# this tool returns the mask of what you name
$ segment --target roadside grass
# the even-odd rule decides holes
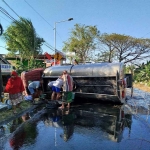
[[[144,84],[145,83],[133,83],[133,87],[136,88],[137,88],[146,92],[150,92],[150,87],[149,86]]]
[[[32,104],[30,102],[24,101],[22,103],[21,101],[20,107],[21,105],[22,109],[18,108],[16,109],[17,113],[17,114],[13,114],[13,109],[11,108],[12,109],[7,109],[0,112],[0,122],[8,118],[12,117],[24,111],[25,110],[30,108]]]

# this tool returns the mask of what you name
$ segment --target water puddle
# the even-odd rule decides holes
[[[124,150],[126,149],[131,150],[135,149],[138,150],[140,149],[149,150],[150,144],[150,135],[149,104],[150,102],[149,97],[149,93],[139,93],[139,91],[135,89],[134,96],[130,99],[128,99],[126,104],[122,105],[117,105],[97,103],[91,103],[77,104],[73,106],[70,110],[50,109],[45,108],[45,107],[40,110],[33,112],[27,112],[22,116],[0,127],[0,149],[5,150],[11,150],[16,149],[25,150],[58,149],[63,149],[68,150],[72,149],[76,150],[85,149],[92,149],[97,150],[101,149],[110,150],[114,149],[117,150]]]

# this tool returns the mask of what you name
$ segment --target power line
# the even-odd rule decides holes
[[[4,8],[0,7],[0,10],[2,13],[13,21],[15,21],[15,20]]]
[[[50,25],[48,21],[37,12],[26,0],[24,0],[36,13],[46,22],[53,28],[52,25]]]
[[[11,19],[12,21],[16,22],[19,26],[24,28],[24,26],[21,26],[18,22],[18,21],[13,18],[4,8],[0,7],[0,11],[5,15]],[[54,49],[51,45],[46,42],[47,45],[46,46],[52,50],[55,51],[52,49]],[[37,35],[40,37],[38,34]],[[31,47],[30,46],[30,48],[31,48]]]
[[[0,11],[6,16],[12,20],[12,21],[16,23],[21,27],[24,27],[20,25],[18,21],[11,16],[4,8],[0,7]]]
[[[56,49],[54,47],[49,44],[49,43],[45,41],[46,44],[49,45],[52,49]]]
[[[20,19],[20,17],[9,5],[3,0],[2,1],[15,13]]]
[[[24,27],[20,25],[17,20],[12,17],[4,8],[0,7],[0,11],[5,15],[11,19],[11,20],[15,22],[21,27]],[[8,4],[3,0],[6,5],[20,18],[20,17]],[[46,46],[52,50],[54,51],[54,49],[51,45],[46,42],[47,45]],[[37,35],[39,36],[38,33]],[[42,16],[41,15],[41,17],[42,17]],[[44,18],[43,17],[43,19],[44,19]],[[45,21],[46,21],[46,20],[45,19]],[[30,46],[30,48],[31,48],[31,47]]]
[[[51,24],[49,24],[49,22],[41,15],[29,4],[26,0],[24,0],[36,13],[46,22],[53,28],[54,29]],[[57,34],[61,40],[62,40],[62,39],[57,31],[56,32]]]
[[[142,36],[142,38],[150,33],[149,31],[147,34],[146,32],[146,34]]]
[[[44,43],[45,46],[49,48],[53,51],[55,51],[53,47],[52,49],[52,46],[47,44],[48,43]]]
[[[4,8],[0,7],[0,11],[5,15],[11,19],[11,20],[17,24],[19,25],[17,26],[23,27],[25,30],[24,26],[20,25],[18,21],[13,18]],[[24,45],[26,46],[30,49],[32,49],[32,47],[28,45]]]

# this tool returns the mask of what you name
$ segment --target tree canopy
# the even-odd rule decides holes
[[[42,53],[42,51],[41,47],[44,41],[44,39],[37,36],[36,32],[31,21],[27,19],[21,17],[19,21],[13,21],[12,23],[3,34],[3,36],[6,42],[7,48],[7,50],[11,52],[12,53],[16,53],[18,52],[22,59],[23,58],[34,58],[32,57]]]
[[[72,29],[70,38],[69,39],[66,43],[65,41],[64,44],[63,51],[71,52],[75,52],[76,56],[76,59],[80,62],[86,62],[84,61],[90,60],[93,52],[96,48],[96,39],[99,35],[99,32],[96,26],[87,26],[83,25],[75,24],[74,29]]]
[[[137,61],[138,60],[142,60],[150,56],[150,39],[135,38],[127,35],[116,34],[116,33],[111,34],[103,33],[105,34],[100,34],[100,32],[97,28],[96,26],[89,26],[76,24],[72,30],[71,31],[70,38],[65,42],[64,43],[63,51],[68,52],[75,52],[76,56],[76,58],[79,62],[83,62],[91,60],[97,61],[108,62],[115,62],[113,61],[128,63],[132,63]],[[95,50],[97,51],[96,55],[92,55],[95,54]]]
[[[89,26],[77,24],[75,24],[73,29],[71,30],[70,34],[70,38],[65,42],[64,43],[63,51],[66,52],[75,52],[75,55],[76,54],[74,59],[78,60],[80,62],[91,61],[89,60],[111,62],[115,61],[127,63],[133,63],[137,61],[138,60],[143,60],[144,58],[148,58],[150,55],[150,39],[136,38],[126,35],[117,34],[115,33],[111,34],[103,33],[105,34],[100,34],[100,32],[97,28],[96,26]],[[21,20],[12,22],[12,23],[3,34],[3,36],[6,41],[7,49],[12,53],[19,53],[22,59],[23,58],[33,58],[37,55],[42,53],[42,51],[41,47],[44,42],[44,39],[39,37],[36,33],[36,32],[31,21],[27,19],[23,18],[19,18]]]
[[[105,50],[100,50],[100,52],[99,57],[104,56],[105,56],[105,60],[109,61],[107,62],[111,62],[114,60],[112,59],[116,59],[120,62],[122,62],[127,63],[132,62],[136,60],[142,60],[142,59],[150,56],[150,39],[142,39],[134,38],[130,36],[123,35],[117,34],[105,34],[107,33],[103,34],[99,37],[100,42],[104,45],[102,46],[105,47]],[[104,55],[105,53],[106,55]],[[106,58],[107,55],[107,59]]]

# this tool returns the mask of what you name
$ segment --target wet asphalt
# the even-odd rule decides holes
[[[64,110],[56,109],[52,109],[44,107],[28,112],[8,123],[0,127],[0,150],[11,150],[15,149],[26,150],[47,150],[52,149],[57,150],[61,149],[68,150],[84,150],[82,149],[91,150],[150,150],[150,123],[149,114],[150,94],[134,88],[134,93],[132,98],[129,96],[127,102],[123,105],[108,104],[94,102],[96,103],[89,102],[84,104],[80,103],[73,105],[70,110],[66,109]],[[130,95],[130,90],[128,94]]]

